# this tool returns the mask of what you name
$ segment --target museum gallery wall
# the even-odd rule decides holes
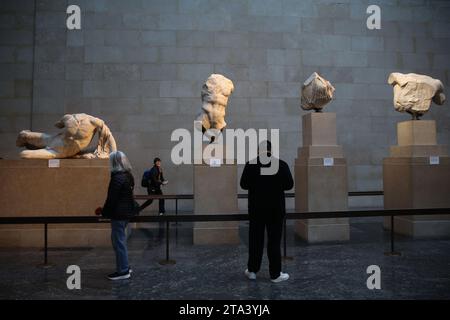
[[[299,156],[298,148],[304,147],[302,117],[317,114],[335,114],[336,131],[335,158],[345,160],[347,191],[383,190],[383,158],[392,156],[392,146],[397,145],[397,124],[407,120],[406,112],[417,121],[435,121],[436,150],[425,156],[446,155],[450,135],[448,106],[430,108],[432,102],[443,105],[449,81],[449,34],[448,7],[436,10],[440,4],[399,7],[387,1],[381,30],[367,29],[367,6],[351,2],[236,1],[224,2],[159,1],[151,2],[135,1],[124,10],[119,2],[73,1],[80,6],[82,19],[81,30],[66,30],[66,4],[56,1],[37,2],[35,22],[32,1],[6,1],[1,4],[2,16],[13,22],[1,26],[1,61],[3,70],[0,100],[1,110],[0,155],[3,159],[36,158],[81,158],[85,160],[107,157],[108,152],[118,149],[127,152],[138,177],[157,155],[165,160],[166,171],[172,182],[167,188],[167,193],[193,194],[193,171],[191,166],[176,166],[170,163],[171,132],[179,127],[192,130],[193,120],[200,119],[206,128],[280,128],[280,155],[293,169]],[[204,96],[210,81],[225,81],[228,87],[219,96],[225,103],[208,105],[206,96],[216,100],[216,93]],[[364,198],[353,204],[363,206],[384,205],[379,200]],[[181,208],[192,211],[192,205],[187,203]],[[221,75],[219,80],[210,79],[209,75]],[[297,205],[288,201],[288,207],[294,209]],[[237,166],[238,176],[243,168]]]

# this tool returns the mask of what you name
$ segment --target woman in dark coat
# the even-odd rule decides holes
[[[134,179],[131,173],[131,166],[129,160],[123,152],[119,151],[115,151],[110,154],[111,179],[109,184],[107,198],[102,210],[102,216],[111,219],[111,238],[116,257],[116,272],[107,276],[111,280],[118,280],[130,278],[131,274],[128,261],[126,229],[129,219],[133,217],[136,212],[133,195]]]

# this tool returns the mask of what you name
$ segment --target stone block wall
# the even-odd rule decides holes
[[[130,156],[137,180],[156,155],[162,158],[169,184],[166,188],[167,193],[192,193],[192,166],[173,166],[170,161],[171,133],[176,128],[192,128],[192,121],[201,107],[200,92],[203,81],[212,73],[221,73],[233,80],[236,90],[229,101],[227,121],[230,128],[280,128],[281,155],[292,167],[301,139],[299,89],[302,83],[315,70],[332,82],[336,89],[336,98],[325,110],[337,113],[339,143],[344,147],[349,166],[349,191],[382,190],[382,158],[388,155],[388,147],[396,143],[396,123],[409,117],[393,111],[392,89],[387,83],[387,76],[393,71],[422,73],[441,79],[449,92],[450,48],[450,2],[427,0],[386,0],[382,1],[316,0],[1,0],[0,7],[0,158],[17,158],[16,135],[22,128],[54,133],[53,123],[64,113],[86,112],[106,120],[116,138],[119,148]],[[448,106],[435,106],[424,118],[437,120],[439,144],[450,143],[450,112]],[[368,30],[366,26],[366,9],[371,3],[381,6],[382,30]],[[65,10],[70,3],[81,7],[81,30],[67,30]],[[192,203],[181,201],[180,208],[191,209]],[[373,205],[373,200],[359,201],[357,205]]]

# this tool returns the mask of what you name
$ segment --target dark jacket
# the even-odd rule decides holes
[[[141,183],[142,187],[146,187],[148,189],[148,193],[154,192],[155,191],[160,190],[163,181],[165,180],[161,169],[155,165],[151,169],[144,172]]]
[[[248,190],[248,210],[250,219],[263,220],[267,220],[282,219],[286,213],[285,204],[285,196],[284,191],[292,189],[294,184],[292,176],[288,165],[283,161],[279,159],[279,168],[277,173],[273,175],[260,175],[261,167],[269,167],[271,164],[262,165],[258,158],[257,163],[253,164],[247,162],[244,168],[240,183],[242,189]]]
[[[131,173],[127,172],[115,172],[111,174],[107,197],[102,210],[102,216],[112,219],[119,220],[128,220],[136,214],[135,205],[133,194],[134,183],[134,179]]]

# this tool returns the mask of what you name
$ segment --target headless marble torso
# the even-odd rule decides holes
[[[17,140],[17,146],[23,146],[31,150],[25,150],[20,153],[22,158],[42,159],[65,158],[78,157],[85,158],[106,157],[108,152],[116,149],[115,141],[107,127],[101,119],[83,113],[81,114],[65,115],[54,125],[62,130],[60,133],[53,135],[38,132],[22,131]],[[89,152],[94,150],[86,150],[97,132],[100,132],[100,137],[99,145],[93,154]],[[102,152],[105,148],[104,144],[108,144],[107,148],[107,152]]]

